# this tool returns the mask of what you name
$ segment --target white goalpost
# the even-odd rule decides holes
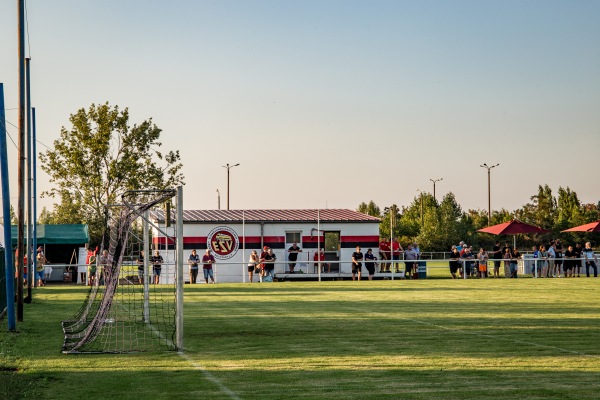
[[[129,191],[122,196],[122,204],[106,206],[106,230],[97,263],[96,277],[91,286],[85,301],[75,316],[62,322],[64,334],[63,353],[120,353],[146,351],[183,350],[183,230],[182,225],[183,207],[182,188],[178,186],[177,190],[151,190]],[[151,250],[150,227],[161,231],[176,248],[175,258],[161,269],[165,283],[154,284],[152,280],[153,270],[150,260]],[[168,235],[162,228],[155,225],[149,219],[150,213],[171,202],[172,198],[176,199],[173,235]]]

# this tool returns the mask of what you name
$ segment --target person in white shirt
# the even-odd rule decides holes
[[[597,256],[595,255],[590,242],[586,242],[585,247],[582,252],[583,255],[585,259],[586,269],[586,273],[587,277],[590,277],[590,267],[592,267],[594,271],[594,277],[597,277],[597,265],[598,259],[597,261]]]

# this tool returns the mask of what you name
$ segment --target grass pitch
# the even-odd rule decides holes
[[[88,399],[418,399],[598,399],[600,391],[600,305],[599,280],[583,278],[564,279],[507,279],[461,280],[433,279],[413,281],[307,282],[199,285],[185,287],[185,352],[175,353],[112,355],[62,355],[60,351],[63,339],[59,321],[73,315],[85,297],[85,288],[70,286],[45,287],[34,291],[34,303],[25,307],[25,322],[18,325],[19,333],[6,333],[6,320],[0,323],[0,399]]]

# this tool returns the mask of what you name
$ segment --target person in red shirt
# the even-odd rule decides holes
[[[392,254],[392,260],[395,261],[399,261],[401,252],[404,252],[404,250],[400,244],[397,238],[395,238],[392,242],[391,246]],[[396,272],[398,273],[401,271],[399,262],[394,262],[394,267]]]
[[[385,261],[390,260],[390,246],[388,241],[386,237],[380,240],[379,249],[380,259]],[[390,264],[388,263],[384,262],[382,263],[381,264],[381,271],[379,272],[390,272]]]
[[[324,249],[321,248],[320,251],[315,252],[314,255],[313,259],[315,262],[314,267],[315,265],[315,269],[320,268],[325,266],[325,262],[324,264],[325,258]],[[331,264],[327,264],[328,269],[327,273],[328,273],[332,272],[330,270]]]
[[[212,266],[215,262],[215,260],[209,249],[207,247],[205,254],[202,258],[204,278],[206,283],[208,284],[208,280],[210,276],[211,282],[211,283],[215,283],[213,270]]]

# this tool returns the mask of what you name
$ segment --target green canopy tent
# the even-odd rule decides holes
[[[77,255],[77,249],[86,245],[89,241],[88,225],[84,224],[73,224],[47,225],[39,224],[37,227],[37,245],[44,247],[46,258],[52,263],[70,263],[74,251]],[[11,225],[13,249],[17,244],[17,225]]]

